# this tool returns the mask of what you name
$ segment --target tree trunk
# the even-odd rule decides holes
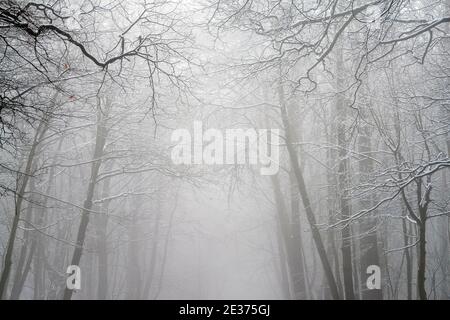
[[[284,91],[280,83],[279,93],[282,120],[285,130],[287,150],[288,150],[290,160],[297,182],[298,189],[301,196],[307,219],[312,231],[313,239],[323,267],[333,299],[339,299],[339,294],[332,270],[326,254],[325,248],[319,231],[314,213],[312,209],[310,199],[307,190],[303,175],[300,168],[297,153],[293,144],[289,120],[284,99]]]
[[[407,300],[412,300],[412,264],[410,250],[409,245],[407,224],[404,218],[402,222],[403,239],[405,250],[406,267],[407,291]]]
[[[143,294],[143,299],[148,299],[150,294],[154,280],[157,259],[159,234],[161,218],[162,214],[161,209],[158,204],[155,209],[156,212],[153,230],[152,239],[151,253],[150,260],[150,265],[148,274],[146,282],[144,287]]]
[[[129,206],[132,213],[130,224],[128,228],[128,237],[127,260],[127,299],[132,300],[140,299],[139,298],[141,294],[141,283],[139,263],[139,246],[137,235],[139,234],[138,223],[138,218],[139,210],[135,207]]]
[[[345,130],[341,120],[338,128],[339,161],[338,178],[339,193],[340,213],[341,213],[340,217],[343,221],[350,217],[350,210],[347,195],[347,173],[348,171],[347,148],[344,142]],[[345,298],[347,300],[355,300],[353,277],[352,258],[352,242],[351,225],[348,223],[344,223],[342,230],[342,260],[343,274]]]
[[[327,199],[328,221],[328,225],[336,224],[335,205],[337,191],[336,193],[337,180],[335,173],[332,169],[335,165],[334,159],[338,159],[335,148],[330,147],[327,152],[327,164],[328,168],[327,179]],[[336,243],[337,241],[335,228],[330,228],[327,233],[326,243],[328,251],[330,251],[334,267],[336,282],[340,296],[343,296],[343,288],[341,280],[339,255]],[[331,146],[336,144],[332,139],[335,135],[336,129],[334,125],[334,120],[335,112],[331,112],[331,118],[332,122],[331,131],[328,136],[328,144]]]
[[[105,127],[105,121],[103,117],[102,111],[98,110],[98,119],[96,139],[92,161],[90,179],[81,215],[81,220],[77,235],[76,244],[71,261],[71,265],[78,266],[80,265],[81,258],[83,251],[83,247],[90,218],[90,213],[93,206],[93,198],[100,167],[102,162],[102,158],[106,141],[107,131]],[[63,300],[71,300],[73,294],[73,290],[71,290],[66,287],[64,291]]]
[[[426,223],[422,222],[419,226],[419,245],[418,266],[417,277],[418,295],[419,300],[428,300],[426,291],[425,287],[426,279]]]
[[[428,298],[425,286],[426,286],[426,233],[427,213],[429,204],[431,200],[430,193],[431,195],[431,178],[427,176],[427,186],[425,191],[422,195],[422,178],[416,180],[417,188],[417,199],[419,214],[420,223],[418,223],[419,231],[418,265],[417,281],[418,295],[419,300],[428,300]]]
[[[338,189],[340,216],[341,221],[350,218],[350,205],[348,199],[348,171],[349,167],[348,148],[346,136],[346,129],[347,112],[345,104],[344,87],[344,71],[343,50],[341,45],[339,45],[336,64],[336,89],[335,106],[337,114],[337,132],[338,154],[339,158],[337,178],[338,178]],[[344,291],[346,300],[355,300],[353,277],[352,256],[352,240],[351,225],[345,222],[341,230],[342,240],[341,250],[342,252],[342,263]]]
[[[297,300],[302,300],[306,299],[306,290],[304,278],[304,271],[301,253],[299,249],[299,244],[294,237],[292,233],[291,225],[285,204],[283,198],[279,181],[277,176],[271,176],[274,193],[275,202],[277,209],[277,213],[278,221],[280,226],[284,244],[286,251],[288,267],[291,281],[292,284],[293,298]]]
[[[282,234],[282,230],[280,222],[278,218],[279,215],[277,214],[276,238],[278,253],[278,258],[280,282],[280,286],[283,300],[291,300],[291,293],[290,289],[289,280],[287,260],[287,255],[284,243],[284,238]]]
[[[34,243],[30,236],[31,231],[24,231],[24,238],[20,253],[19,258],[17,265],[15,269],[15,274],[13,282],[13,286],[11,290],[10,300],[19,300],[20,296],[24,282],[28,272],[27,267],[27,262],[31,259],[34,254],[35,249]],[[28,204],[25,221],[31,221],[33,210],[32,200]],[[33,177],[29,183],[29,188],[31,191],[35,190],[35,185]],[[30,199],[36,199],[32,194]],[[34,167],[33,172],[35,169],[35,165]]]
[[[101,214],[96,215],[96,220],[97,242],[98,275],[97,298],[100,300],[106,300],[108,292],[108,246],[107,239],[108,219],[109,203],[110,201],[106,199],[110,194],[110,185],[111,179],[107,178],[103,184],[103,188],[101,197],[103,201],[101,208]],[[105,170],[108,172],[112,167],[112,162],[110,161],[106,166]]]
[[[168,225],[167,230],[164,241],[163,248],[161,266],[159,278],[159,281],[156,293],[155,292],[154,300],[158,299],[163,287],[165,271],[166,271],[166,266],[169,249],[169,247],[171,235],[173,225],[173,221],[175,216],[175,212],[177,208],[178,200],[178,192],[177,190],[175,197],[175,203],[173,208],[171,212],[170,212]]]
[[[361,256],[360,271],[361,275],[366,275],[367,269],[371,265],[379,266],[381,265],[379,257],[378,240],[378,225],[377,224],[376,211],[363,217],[359,223],[360,234],[362,235],[360,241],[360,252]],[[363,157],[359,162],[359,169],[362,183],[366,182],[366,177],[373,172],[373,162],[370,158],[371,146],[371,138],[370,129],[367,125],[363,125],[359,137],[359,152]],[[369,290],[366,285],[366,277],[361,277],[362,297],[363,300],[382,300],[383,298],[381,289],[375,289]],[[360,202],[362,209],[367,209],[373,206],[375,202],[372,195],[369,195]]]
[[[39,124],[29,153],[27,159],[23,176],[18,179],[18,190],[16,194],[15,208],[15,212],[7,245],[2,272],[0,279],[0,300],[5,297],[8,286],[9,275],[11,270],[14,246],[21,213],[24,196],[30,176],[34,173],[31,171],[40,141],[45,134],[48,128],[48,120],[46,116]]]

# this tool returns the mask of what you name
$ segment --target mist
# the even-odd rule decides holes
[[[448,300],[450,295],[450,6],[445,0],[325,0],[250,0],[76,0],[0,0],[0,257],[0,300],[423,300]]]

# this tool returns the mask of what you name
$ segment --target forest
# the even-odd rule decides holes
[[[441,0],[0,0],[0,300],[157,300],[256,299],[285,300],[450,300],[450,1]]]

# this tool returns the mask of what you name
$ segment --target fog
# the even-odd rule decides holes
[[[130,0],[42,0],[35,2],[20,0],[0,0],[0,253],[1,259],[0,300],[206,300],[210,299],[281,300],[442,300],[450,298],[450,6],[447,1],[403,0],[280,0]]]

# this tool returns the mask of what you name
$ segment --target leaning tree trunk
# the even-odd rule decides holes
[[[28,230],[24,232],[22,245],[20,251],[19,260],[18,260],[14,271],[15,273],[12,286],[10,300],[18,300],[20,296],[25,279],[28,272],[28,261],[34,254],[35,248],[34,243],[30,237],[31,231]],[[31,221],[31,217],[33,216],[33,209],[32,203],[35,197],[31,195],[26,212],[25,221]],[[35,178],[31,178],[29,182],[29,189],[32,194],[36,187],[34,182]],[[33,166],[33,171],[36,171],[36,166]]]
[[[308,299],[308,292],[307,288],[311,288],[307,284],[307,277],[308,277],[304,251],[304,245],[302,237],[302,229],[300,213],[300,201],[299,196],[297,191],[298,189],[295,182],[295,177],[292,170],[289,175],[290,180],[291,206],[291,217],[290,230],[291,238],[295,248],[295,252],[299,257],[299,262],[301,265],[301,269],[299,274],[302,278],[301,277],[302,289],[303,293],[301,299]]]
[[[25,193],[28,183],[30,177],[33,173],[31,171],[40,141],[45,134],[48,128],[48,119],[46,116],[39,124],[29,153],[28,155],[24,172],[22,179],[18,179],[18,190],[16,194],[15,211],[6,250],[2,272],[0,279],[0,299],[4,298],[7,290],[9,277],[11,270],[14,246],[19,223]]]
[[[297,300],[302,300],[306,299],[306,290],[304,278],[304,271],[302,258],[300,248],[300,243],[297,242],[292,232],[291,224],[283,198],[281,189],[278,177],[272,175],[272,184],[273,186],[275,203],[277,208],[277,212],[278,222],[281,228],[281,233],[287,257],[288,268],[292,285],[293,298]]]
[[[13,281],[13,285],[11,291],[10,300],[19,300],[21,292],[29,270],[32,258],[35,252],[35,242],[30,238],[31,231],[27,230],[28,231],[24,231],[24,238],[19,257],[15,270],[15,273]],[[26,212],[25,221],[31,221],[33,213],[33,208],[32,204],[33,200],[31,200],[27,208]],[[29,189],[32,193],[35,189],[35,185],[33,177],[29,183]],[[35,198],[32,194],[31,199]],[[36,169],[34,165],[33,171]]]
[[[297,185],[303,204],[307,219],[311,229],[313,237],[324,271],[333,299],[340,299],[336,283],[326,252],[319,230],[317,226],[316,218],[312,209],[309,196],[303,175],[299,165],[299,161],[297,153],[293,144],[292,136],[286,107],[284,99],[284,91],[281,83],[279,89],[279,94],[282,120],[285,131],[285,136],[287,148],[291,165],[297,181]]]
[[[75,247],[71,261],[71,265],[78,266],[80,263],[88,225],[90,219],[90,215],[93,205],[93,198],[96,186],[96,184],[104,152],[104,148],[106,141],[107,131],[105,125],[105,121],[103,111],[98,110],[98,122],[97,126],[96,139],[92,161],[90,177],[89,183],[81,215],[81,220],[78,231]],[[63,300],[71,300],[74,291],[66,287],[64,291]]]
[[[37,242],[35,237],[30,237],[31,231],[27,231],[25,236],[26,238],[25,244],[22,246],[21,253],[18,265],[16,271],[16,275],[14,281],[13,287],[11,293],[11,300],[19,299],[30,270],[31,268],[31,263],[37,250]],[[55,168],[57,160],[57,155],[61,149],[63,140],[63,138],[61,138],[58,144],[57,151],[53,158],[51,168],[49,174],[49,181],[54,177],[55,173]],[[31,221],[33,211],[33,207],[30,205],[27,210],[27,221]],[[44,210],[43,209],[37,211],[41,216],[38,220],[36,227],[40,227],[41,223],[39,219],[42,219],[44,214]],[[52,186],[50,181],[46,189],[45,195],[49,195]],[[48,198],[45,197],[41,206],[43,208],[47,208],[47,202]],[[30,183],[30,189],[33,190],[34,188],[34,183],[32,186],[33,179]],[[29,245],[30,247],[28,251]]]
[[[311,288],[306,282],[308,276],[306,262],[304,258],[304,252],[303,241],[301,231],[300,202],[300,197],[297,190],[296,179],[292,168],[289,172],[290,200],[290,210],[289,239],[294,250],[293,255],[299,264],[299,269],[296,273],[296,276],[300,285],[299,289],[300,295],[296,295],[296,299],[308,299],[308,293],[307,288]],[[289,119],[297,125],[291,128],[291,135],[298,141],[302,140],[301,122],[300,111],[291,104],[285,107],[289,115]],[[302,173],[306,162],[299,159],[299,166]],[[299,153],[301,154],[301,147],[299,147]]]

